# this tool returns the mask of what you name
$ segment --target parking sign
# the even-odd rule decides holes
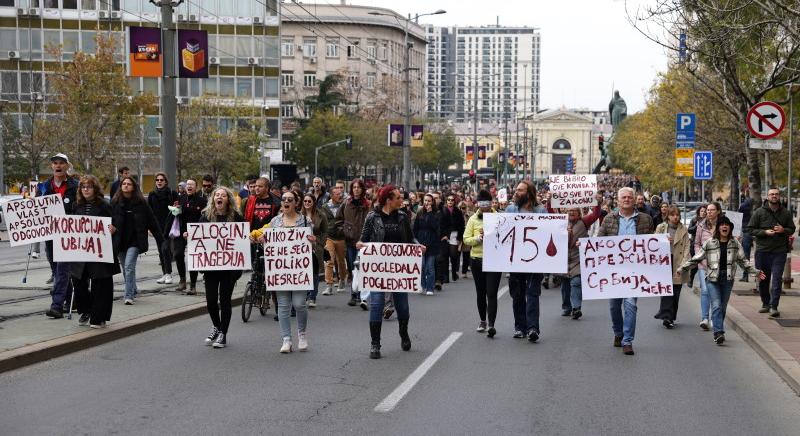
[[[694,113],[678,113],[676,117],[676,148],[694,148],[695,144],[696,116]]]

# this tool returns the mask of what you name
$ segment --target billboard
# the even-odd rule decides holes
[[[404,124],[389,124],[387,130],[387,145],[391,147],[403,147]],[[411,125],[411,134],[410,147],[423,147],[424,143],[424,125]]]
[[[410,143],[411,147],[424,147],[424,129],[423,125],[411,125],[411,139]]]
[[[128,35],[128,75],[132,77],[161,77],[162,73],[163,53],[161,41],[161,32],[159,28],[143,27],[136,27],[132,26],[127,29]]]
[[[208,35],[207,31],[197,30],[184,30],[182,29],[177,32],[179,59],[179,77],[184,78],[208,78]]]

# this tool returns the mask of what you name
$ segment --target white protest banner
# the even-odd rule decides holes
[[[37,195],[37,191],[38,181],[30,181],[29,184],[29,196],[32,197],[36,197]]]
[[[508,195],[507,190],[506,188],[502,188],[497,192],[497,196],[498,202],[502,203],[508,201]]]
[[[567,273],[568,249],[567,215],[560,214],[506,213],[488,213],[483,215],[484,234],[483,239],[483,271],[534,273],[532,272]]]
[[[306,291],[313,288],[313,257],[312,243],[308,240],[308,236],[313,234],[312,229],[307,227],[296,227],[294,228],[269,228],[264,231],[264,240],[265,276],[267,289],[273,291]]]
[[[423,246],[415,244],[387,243],[367,243],[361,251],[360,260],[359,289],[363,291],[378,292],[416,292],[421,290],[421,281]]]
[[[53,261],[58,262],[89,262],[114,263],[114,256],[112,238],[109,228],[111,224],[111,217],[105,217],[74,215],[52,216],[51,226],[55,237],[53,241]]]
[[[18,246],[43,241],[52,240],[56,237],[51,227],[51,221],[53,216],[65,215],[63,201],[59,195],[55,194],[34,198],[13,200],[2,203],[2,211],[8,230],[10,246]]]
[[[186,249],[187,261],[187,270],[192,271],[231,270],[246,270],[251,268],[251,256],[249,236],[250,228],[249,223],[241,222],[217,222],[213,223],[187,223],[187,245]]]
[[[597,205],[597,199],[595,198],[598,188],[596,175],[568,175],[549,175],[549,187],[551,194],[551,207],[555,209],[560,208],[590,207]]]
[[[732,237],[738,237],[742,236],[743,226],[743,213],[732,211],[725,211],[724,216],[728,217],[734,226],[732,233]]]
[[[650,297],[669,296],[673,294],[671,257],[670,247],[667,234],[645,234],[641,235],[619,236],[580,238],[580,251],[582,295],[584,300],[638,297]]]

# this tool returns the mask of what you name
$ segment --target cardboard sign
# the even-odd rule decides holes
[[[313,254],[312,243],[308,240],[308,236],[313,234],[312,229],[307,227],[297,227],[293,228],[269,228],[264,231],[264,240],[265,276],[267,289],[275,291],[306,291],[313,288]]]
[[[109,227],[111,223],[111,217],[103,217],[74,215],[52,216],[51,223],[52,231],[55,236],[53,240],[53,261],[58,262],[87,262],[114,263],[114,255],[112,237]]]
[[[723,216],[727,216],[734,225],[733,232],[730,234],[734,237],[742,237],[743,225],[746,223],[743,223],[743,213],[732,211],[725,211]]]
[[[218,222],[214,223],[187,223],[187,270],[193,271],[240,270],[247,270],[251,268],[251,253],[249,237],[250,227],[249,223],[241,222]]]
[[[555,209],[562,208],[574,208],[591,207],[597,205],[597,199],[595,198],[598,188],[596,175],[549,175],[549,187],[551,194],[551,207]]]
[[[638,297],[656,297],[673,295],[671,255],[667,234],[647,234],[640,235],[580,238],[580,251],[582,294],[584,300]]]
[[[34,243],[42,241],[53,240],[55,236],[51,224],[53,216],[64,216],[65,212],[62,199],[59,195],[54,194],[35,198],[11,200],[2,204],[2,211],[8,230],[10,246],[16,246]]]
[[[421,283],[423,246],[416,244],[388,243],[367,243],[361,251],[360,262],[359,290],[373,292],[416,292],[421,290]]]
[[[534,272],[567,273],[568,249],[567,216],[562,214],[506,213],[489,213],[483,215],[484,234],[483,241],[483,271],[532,273]]]

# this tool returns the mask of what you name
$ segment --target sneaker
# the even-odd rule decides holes
[[[89,325],[89,321],[90,317],[89,314],[82,314],[79,319],[78,324],[80,326],[85,326]]]
[[[164,284],[172,284],[173,282],[172,275],[170,274],[165,274],[164,279]]]
[[[386,320],[390,319],[394,311],[393,307],[389,306],[388,306],[384,308],[383,314],[383,318]],[[365,310],[368,310],[368,306],[365,301],[361,301],[361,308]]]
[[[525,337],[524,333],[520,330],[515,330],[513,336],[513,338],[521,338]]]
[[[725,339],[724,332],[718,332],[714,333],[714,341],[717,345],[721,345],[724,343]]]
[[[528,333],[528,341],[532,343],[534,343],[538,341],[539,337],[539,332],[533,329],[531,329]]]
[[[63,318],[63,312],[59,310],[57,310],[49,309],[45,314],[48,318],[55,319],[59,319]]]
[[[312,299],[308,299],[306,302],[307,306],[310,308],[314,308],[317,306],[316,301]]]
[[[633,344],[627,344],[622,346],[623,349],[623,353],[626,355],[634,355],[634,351],[632,345]]]
[[[478,329],[477,327],[476,332],[482,333],[486,331],[486,323],[485,321],[481,321],[479,324]]]
[[[107,327],[105,321],[103,321],[98,324],[90,324],[90,328],[95,329],[99,329]]]
[[[35,251],[32,251],[31,253],[31,257],[34,259],[38,259],[39,257],[39,252]]]
[[[578,320],[582,315],[582,311],[579,309],[574,309],[571,315],[573,320]]]
[[[709,331],[709,323],[708,319],[703,319],[700,324],[701,329],[705,331]]]
[[[772,308],[769,312],[769,318],[778,318],[780,317],[780,313],[776,308]]]
[[[674,322],[670,320],[666,319],[662,321],[663,326],[668,329],[673,329],[674,327]]]
[[[757,311],[760,313],[768,313],[770,310],[769,306],[763,306]]]
[[[325,289],[323,290],[322,295],[329,296],[333,294],[333,285],[331,284],[327,284]]]
[[[428,296],[433,296],[434,294],[434,292],[432,291],[426,291],[425,295],[426,294]]]
[[[459,279],[459,275],[455,272],[453,272],[452,275],[452,281],[454,282],[458,280]]]
[[[156,281],[157,284],[164,284],[167,276],[166,274],[164,275],[158,279]]]
[[[46,282],[46,284],[53,284],[54,282],[54,277],[52,274]]]
[[[442,287],[442,283],[437,281],[435,284],[434,289],[438,291],[441,291]]]
[[[125,299],[124,302],[125,305],[133,305],[134,303],[133,299]]]
[[[345,292],[347,288],[347,283],[345,280],[341,280],[338,285],[337,292],[338,293]]]
[[[496,330],[493,326],[489,326],[487,330],[487,337],[492,338],[496,335]]]
[[[355,306],[359,304],[359,299],[354,295],[352,295],[350,300],[347,302],[348,306]]]
[[[621,336],[614,336],[613,346],[616,347],[622,347],[622,341],[623,337]]]
[[[216,327],[212,327],[210,334],[205,338],[205,345],[207,346],[211,346],[217,338],[217,336],[221,333]]]
[[[283,342],[281,347],[280,349],[280,353],[285,354],[292,352],[292,342],[290,337],[285,337],[284,339],[283,337]]]
[[[305,332],[302,332],[298,333],[298,351],[303,352],[307,351],[308,347],[308,344]]]
[[[187,292],[186,290],[186,295],[196,295],[197,293],[196,288],[195,286],[191,286]]]
[[[565,316],[563,317],[570,316],[572,312],[572,310],[570,309],[562,309],[561,316]]]
[[[224,333],[220,332],[215,340],[212,344],[213,348],[224,348],[226,345],[226,336]]]

